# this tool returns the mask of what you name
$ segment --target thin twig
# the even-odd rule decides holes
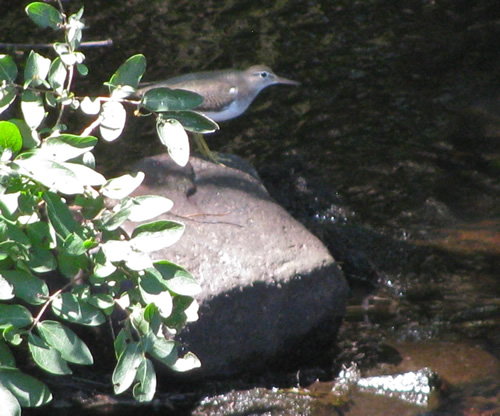
[[[27,49],[38,48],[42,49],[46,49],[53,48],[53,43],[39,44],[15,43],[0,43],[0,48],[6,48]],[[107,39],[100,41],[89,41],[83,42],[78,46],[83,47],[108,47],[113,45],[113,39]]]

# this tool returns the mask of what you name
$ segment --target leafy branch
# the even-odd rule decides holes
[[[113,343],[117,361],[112,376],[114,390],[117,395],[132,387],[133,396],[140,401],[151,401],[156,391],[156,375],[152,358],[177,371],[187,371],[200,365],[198,358],[189,352],[181,357],[178,343],[171,338],[187,323],[197,319],[197,304],[193,297],[201,290],[199,284],[185,269],[166,260],[152,260],[151,253],[176,243],[184,232],[184,225],[178,222],[152,219],[172,209],[172,201],[160,196],[130,196],[145,178],[142,172],[108,179],[96,171],[92,151],[99,140],[90,134],[97,129],[104,140],[113,141],[119,137],[126,123],[125,104],[155,115],[159,137],[177,162],[186,163],[190,153],[185,130],[200,132],[213,131],[218,125],[193,110],[201,100],[196,94],[162,88],[150,90],[142,98],[133,98],[146,67],[143,55],[132,55],[113,75],[107,84],[111,95],[104,97],[76,97],[72,91],[75,71],[87,76],[84,54],[79,51],[84,27],[83,8],[67,18],[59,1],[59,9],[42,2],[29,3],[26,13],[37,25],[64,32],[64,42],[54,44],[55,58],[51,59],[31,51],[24,66],[22,83],[16,83],[20,71],[9,55],[0,55],[0,115],[17,103],[22,117],[0,121],[0,398],[6,415],[20,415],[21,407],[42,406],[53,398],[45,383],[19,369],[11,349],[17,348],[25,352],[38,367],[52,374],[72,374],[72,365],[93,365],[93,357],[89,347],[71,330],[72,325],[99,326],[109,320],[117,307],[125,312],[126,317]],[[65,112],[78,110],[95,117],[81,134],[70,134],[63,123]],[[128,220],[142,223],[129,235],[121,227]],[[55,121],[51,127],[47,125],[50,113]]]

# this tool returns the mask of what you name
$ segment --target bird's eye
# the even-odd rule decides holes
[[[260,74],[261,78],[265,78],[269,77],[269,73],[267,71],[264,71],[260,72]]]

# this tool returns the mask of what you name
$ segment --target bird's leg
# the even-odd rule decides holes
[[[200,153],[211,161],[219,165],[224,166],[218,159],[216,155],[210,150],[202,134],[198,133],[193,133],[193,137],[197,148]]]

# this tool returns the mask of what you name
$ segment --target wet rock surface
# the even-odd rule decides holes
[[[154,257],[168,259],[186,268],[201,284],[199,320],[191,323],[177,336],[202,360],[202,368],[189,373],[189,377],[233,375],[237,373],[320,361],[331,348],[343,314],[347,297],[347,286],[342,273],[324,245],[271,199],[250,165],[236,157],[224,161],[229,166],[222,166],[194,157],[186,168],[178,168],[166,154],[140,161],[134,168],[146,173],[146,181],[135,193],[164,195],[174,201],[174,209],[164,217],[184,221],[187,229],[180,241],[167,249],[154,253]]]

